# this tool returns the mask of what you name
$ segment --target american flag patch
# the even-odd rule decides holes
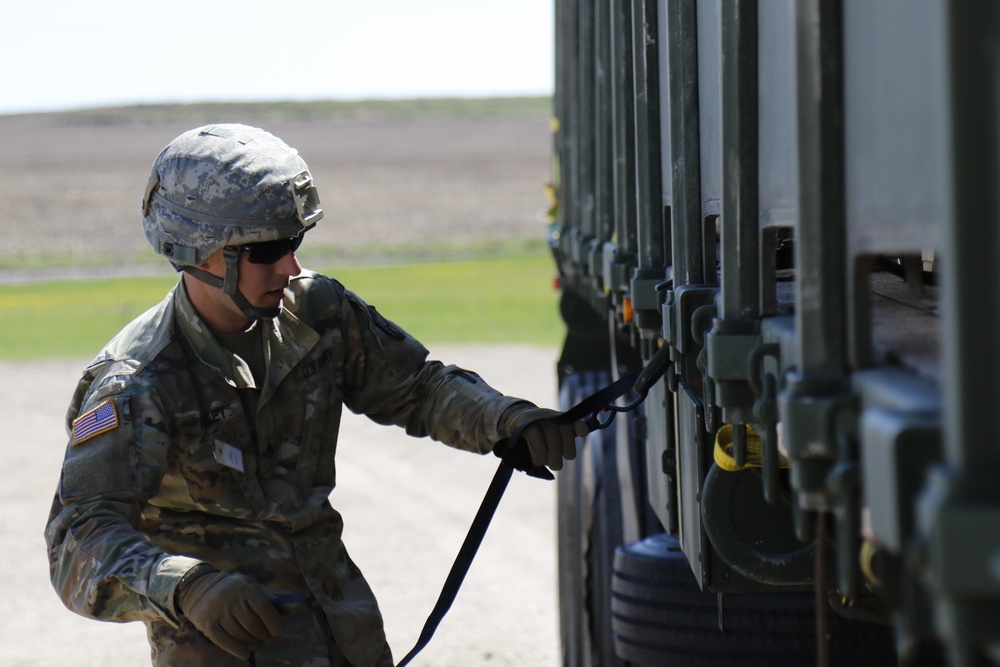
[[[73,422],[72,445],[77,445],[97,435],[115,429],[119,424],[118,417],[112,399],[108,399],[78,418]]]

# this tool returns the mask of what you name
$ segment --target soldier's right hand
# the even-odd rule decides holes
[[[218,646],[240,659],[248,659],[252,652],[259,650],[265,641],[280,634],[283,628],[282,618],[276,608],[259,588],[246,576],[230,572],[210,571],[180,585],[176,595],[177,605],[182,614],[199,630]]]
[[[533,464],[537,466],[546,466],[552,470],[562,470],[564,460],[571,460],[576,458],[576,437],[586,436],[590,430],[582,421],[560,424],[552,423],[551,418],[560,417],[562,413],[552,410],[532,406],[514,415],[510,423],[511,432],[526,424],[522,436],[529,450]]]

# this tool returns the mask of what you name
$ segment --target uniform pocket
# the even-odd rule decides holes
[[[213,514],[235,518],[248,519],[256,518],[265,506],[263,495],[255,474],[256,468],[252,447],[246,436],[239,437],[239,433],[246,429],[236,429],[228,420],[212,425],[202,437],[192,441],[180,466],[180,471],[192,501],[200,510]]]

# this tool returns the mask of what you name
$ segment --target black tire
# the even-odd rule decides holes
[[[558,478],[559,494],[559,545],[560,613],[564,666],[592,665],[598,667],[617,667],[624,663],[616,656],[611,631],[611,596],[610,585],[615,547],[623,542],[618,478],[614,457],[607,454],[615,448],[614,430],[593,433],[583,441],[575,461],[567,462]],[[609,383],[610,379],[607,373],[579,373],[564,379],[560,402],[564,409]]]
[[[625,542],[625,523],[629,525],[629,542],[663,530],[647,502],[644,446],[633,438],[635,421],[642,413],[641,409],[618,416],[610,428],[593,433],[580,442],[577,459],[567,462],[558,477],[559,598],[563,664],[567,667],[618,667],[626,664],[616,654],[611,629],[611,584],[615,549]],[[615,368],[622,372],[641,366],[639,355],[622,340],[612,340],[606,314],[596,312],[589,303],[569,291],[563,291],[559,309],[567,326],[567,338],[558,365],[560,384],[560,406],[565,411],[614,380],[610,369]],[[631,468],[620,472],[619,465]]]
[[[564,666],[616,667],[625,664],[616,654],[611,630],[612,606],[611,582],[616,548],[625,542],[624,505],[631,504],[630,510],[637,520],[638,537],[662,530],[658,523],[653,525],[644,487],[626,488],[621,484],[619,447],[626,445],[631,456],[624,460],[633,468],[625,478],[645,480],[643,452],[630,437],[637,411],[617,416],[617,422],[628,427],[621,429],[613,427],[592,433],[580,443],[577,459],[568,462],[558,477],[560,616]],[[608,372],[577,372],[563,378],[560,398],[561,408],[566,409],[610,383],[612,379]]]
[[[815,628],[814,596],[810,593],[776,593],[729,595],[722,598],[724,630],[720,631],[719,596],[700,591],[676,538],[663,534],[616,549],[612,587],[612,630],[618,657],[636,665],[683,667],[754,667],[809,666],[815,664],[817,651]],[[896,658],[892,633],[888,627],[848,620],[830,613],[829,622],[830,665],[896,665]]]

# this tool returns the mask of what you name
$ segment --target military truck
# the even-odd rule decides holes
[[[565,665],[578,665],[992,664],[1000,658],[1000,472],[1000,408],[1000,4],[991,0],[557,0],[551,242],[568,334],[558,368],[564,408],[635,368],[645,368],[649,392],[620,399],[624,412],[590,435],[558,481],[560,602]]]

